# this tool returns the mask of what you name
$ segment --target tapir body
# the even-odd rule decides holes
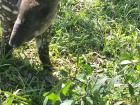
[[[59,0],[0,0],[0,17],[3,28],[2,40],[1,47],[1,54],[7,54],[12,48],[20,46],[22,43],[27,42],[34,38],[36,38],[36,42],[38,50],[39,57],[43,65],[44,69],[51,70],[51,64],[49,56],[49,43],[47,31],[51,24],[52,20],[54,17],[56,13],[58,5]]]

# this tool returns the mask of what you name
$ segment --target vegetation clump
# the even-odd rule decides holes
[[[41,72],[42,68],[37,57],[37,51],[35,51],[34,41],[32,41],[15,50],[13,54],[14,56],[9,59],[5,59],[5,57],[1,57],[0,62],[0,105],[69,105],[139,105],[140,101],[140,35],[140,0],[62,0],[60,4],[58,13],[52,27],[51,33],[52,39],[50,46],[50,54],[54,68],[57,70],[53,73],[60,79],[58,83],[48,91],[48,84],[41,78],[34,72],[38,71]],[[2,29],[0,27],[0,32]]]

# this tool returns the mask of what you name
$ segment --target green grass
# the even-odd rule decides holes
[[[61,0],[60,7],[58,13],[55,20],[53,24],[52,35],[52,40],[50,46],[50,50],[51,60],[56,70],[54,73],[59,79],[59,81],[51,90],[47,90],[48,84],[35,73],[37,71],[42,71],[42,66],[37,56],[37,52],[35,46],[34,41],[32,41],[27,44],[25,44],[19,48],[14,50],[13,55],[15,56],[10,59],[6,59],[3,57],[0,61],[0,105],[59,105],[59,104],[64,105],[139,105],[140,101],[140,32],[140,0],[83,0],[84,2],[81,0]]]

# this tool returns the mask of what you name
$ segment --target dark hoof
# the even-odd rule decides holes
[[[45,73],[48,74],[48,72],[51,73],[56,70],[55,69],[52,65],[46,65],[48,66],[43,66],[43,71],[47,72]]]
[[[49,88],[49,90],[52,89],[55,84],[59,81],[57,77],[52,74],[52,72],[47,72],[47,70],[42,70],[44,71],[41,71],[38,73],[38,77],[40,81],[44,82],[46,86],[44,86],[48,88],[47,89]]]

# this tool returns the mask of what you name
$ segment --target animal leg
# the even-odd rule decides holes
[[[50,40],[49,37],[48,32],[44,33],[43,35],[36,37],[36,42],[38,50],[38,54],[41,62],[42,62],[43,66],[43,68],[45,71],[46,69],[48,73],[51,72],[52,72],[53,68],[50,60],[49,53],[49,44]]]

